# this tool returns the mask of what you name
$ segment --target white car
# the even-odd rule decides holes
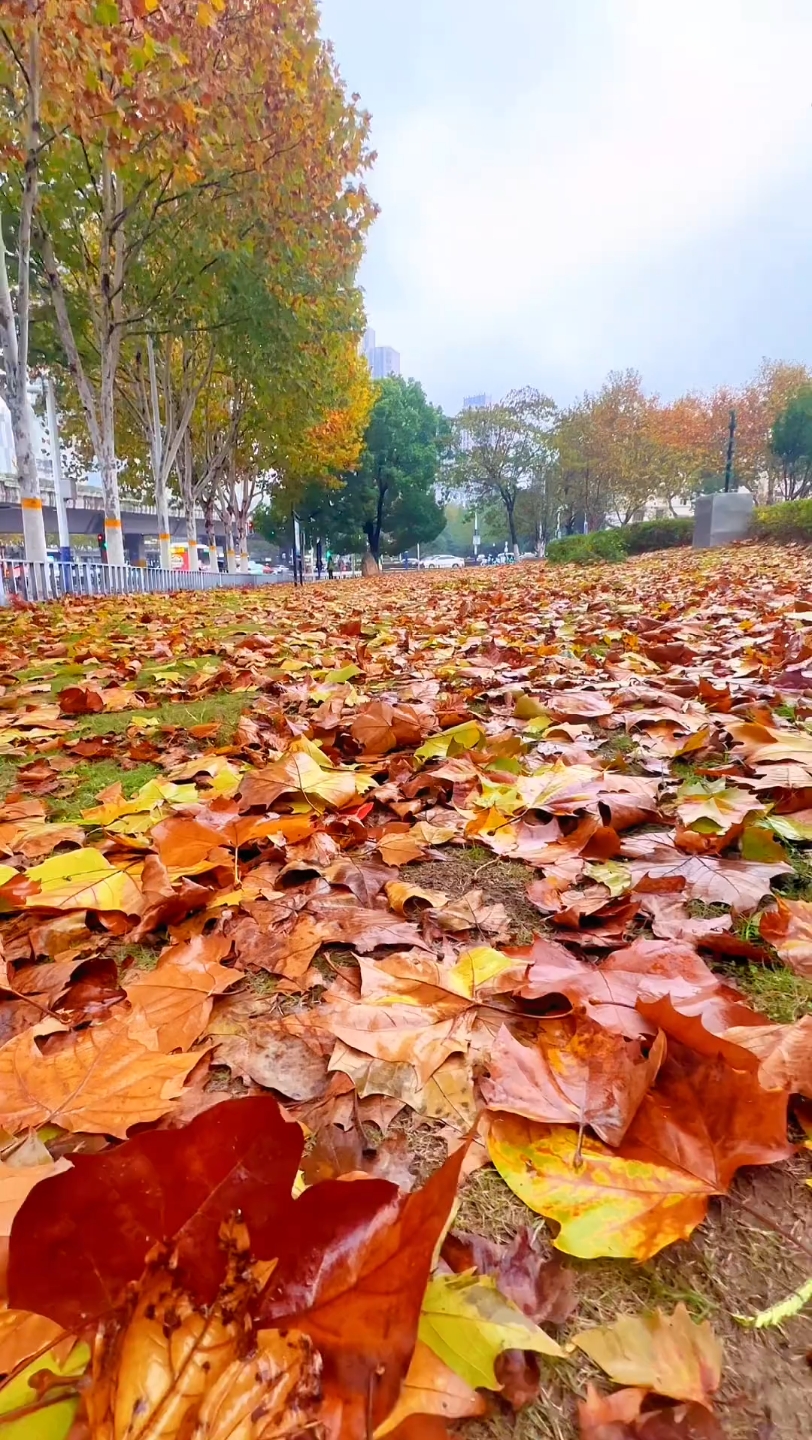
[[[463,558],[447,554],[441,554],[428,556],[420,561],[420,568],[429,569],[441,569],[464,568],[465,563]]]

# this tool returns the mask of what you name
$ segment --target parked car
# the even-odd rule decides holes
[[[429,569],[441,569],[464,568],[465,561],[462,557],[446,554],[428,556],[420,561],[420,568]]]

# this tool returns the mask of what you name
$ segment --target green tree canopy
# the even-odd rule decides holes
[[[457,418],[455,428],[454,483],[467,495],[469,502],[484,507],[503,505],[512,547],[518,553],[518,531],[515,511],[520,493],[546,472],[550,462],[550,429],[557,410],[553,401],[531,387],[512,392],[498,403],[463,411]]]
[[[771,450],[781,467],[784,495],[786,500],[805,498],[812,493],[812,386],[804,386],[789,401],[774,422],[771,437]]]
[[[366,431],[364,448],[357,471],[343,476],[343,488],[332,503],[335,510],[335,529],[328,537],[336,550],[359,550],[365,541],[376,560],[382,552],[397,553],[435,538],[445,526],[445,513],[435,494],[450,433],[449,423],[439,408],[429,403],[419,382],[392,376],[376,385],[376,398]]]

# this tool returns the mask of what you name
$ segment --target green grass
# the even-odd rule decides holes
[[[636,750],[636,742],[632,736],[620,730],[613,733],[602,742],[597,753],[602,760],[608,761],[625,756]]]
[[[129,798],[146,782],[162,772],[154,764],[144,763],[132,769],[122,769],[120,762],[113,760],[79,762],[73,771],[65,772],[67,776],[78,776],[78,784],[69,796],[51,798],[49,818],[55,821],[66,821],[78,819],[83,811],[89,809],[95,804],[97,793],[120,781],[125,798]]]
[[[13,789],[16,782],[17,772],[20,766],[28,761],[31,757],[21,755],[20,757],[0,756],[0,801],[4,801],[9,792]]]
[[[812,868],[806,851],[795,845],[785,843],[786,859],[791,866],[793,873],[777,877],[773,882],[774,888],[787,899],[797,900],[801,899],[808,900],[812,899]]]
[[[148,719],[163,725],[172,725],[187,729],[197,725],[220,722],[221,728],[216,738],[218,744],[230,744],[240,716],[254,697],[254,692],[240,691],[236,692],[222,691],[195,701],[168,701],[154,707],[111,713],[102,713],[81,717],[76,727],[81,735],[100,735],[125,732],[135,720]]]
[[[790,1024],[808,1014],[812,1013],[812,982],[794,973],[786,967],[754,966],[732,966],[732,976],[753,1005],[775,1023]]]

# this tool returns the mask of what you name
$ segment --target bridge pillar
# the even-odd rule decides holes
[[[145,556],[144,554],[143,535],[139,533],[125,532],[124,537],[124,542],[127,561],[132,565],[136,565],[144,561]]]

